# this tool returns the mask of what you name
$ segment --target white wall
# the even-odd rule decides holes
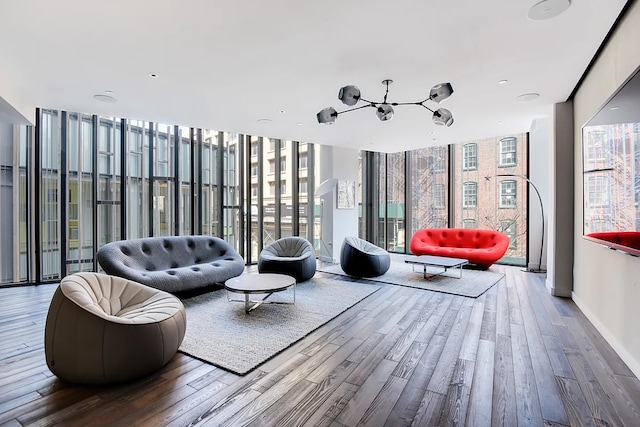
[[[573,299],[637,376],[640,376],[640,334],[637,329],[640,324],[640,259],[610,250],[582,238],[582,209],[583,203],[582,190],[581,127],[594,115],[610,96],[640,64],[640,2],[634,3],[580,87],[574,99],[574,149],[575,184],[574,211],[575,218],[574,235],[574,280]]]
[[[0,121],[4,123],[31,125],[35,125],[35,112],[36,106],[9,78],[0,71]]]
[[[548,117],[535,119],[532,124],[529,135],[529,178],[538,190],[542,201],[542,209],[544,213],[544,242],[542,252],[542,259],[540,263],[540,247],[542,243],[543,219],[540,204],[533,188],[529,188],[529,260],[528,269],[547,269],[548,238],[550,205],[549,200],[549,149],[551,138],[551,119]]]
[[[323,224],[322,237],[333,260],[339,263],[341,245],[346,236],[358,236],[358,210],[357,206],[353,209],[336,209],[337,190],[335,187],[332,192],[323,197]],[[340,147],[320,146],[320,182],[330,178],[335,178],[339,180],[349,180],[358,182],[358,150]],[[327,254],[323,248],[320,253]]]

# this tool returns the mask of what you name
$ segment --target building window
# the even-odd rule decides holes
[[[477,182],[464,182],[463,185],[463,198],[462,202],[463,204],[463,208],[473,208],[477,207]]]
[[[447,220],[444,218],[434,218],[432,224],[433,222],[433,228],[446,228],[447,226]]]
[[[280,183],[280,193],[284,195],[287,191],[286,190],[286,182],[285,180],[281,180]]]
[[[308,182],[306,178],[302,179],[300,179],[299,184],[299,193],[304,194],[306,194],[308,191]]]
[[[445,172],[446,168],[446,156],[445,147],[438,147],[433,149],[433,157],[434,161],[433,162],[434,172],[438,173]]]
[[[443,209],[445,208],[445,185],[443,184],[435,184],[433,188],[433,206],[434,208]]]
[[[251,155],[253,156],[257,156],[258,154],[258,143],[256,142],[252,142],[251,145]]]
[[[590,207],[599,206],[609,206],[609,180],[607,176],[600,176],[590,176],[588,180],[588,201]]]
[[[270,174],[274,174],[275,172],[275,160],[271,159],[273,160],[269,160],[269,172]]]
[[[252,184],[251,187],[251,197],[257,197],[258,195],[258,185],[256,184]]]
[[[462,228],[469,229],[476,229],[477,227],[477,223],[475,219],[464,219],[462,222]]]
[[[610,231],[612,228],[611,221],[607,219],[595,219],[591,220],[591,225],[590,230],[593,232],[597,232]]]
[[[270,196],[274,196],[275,194],[275,184],[274,182],[270,182],[268,183],[269,187],[269,194]]]
[[[305,169],[309,166],[307,166],[307,162],[308,158],[306,153],[299,155],[299,168],[301,169]]]
[[[275,151],[275,140],[271,139],[269,141],[269,151],[271,152]]]
[[[473,170],[477,169],[478,164],[477,163],[477,143],[469,143],[463,145],[463,170]]]
[[[282,173],[286,171],[286,165],[287,165],[286,161],[286,157],[281,157],[280,164],[280,172]]]
[[[258,164],[256,163],[252,163],[251,166],[251,176],[257,176],[258,174]]]
[[[500,182],[500,199],[499,208],[517,208],[517,189],[515,180],[506,180]]]
[[[517,224],[515,220],[501,220],[500,223],[500,231],[506,234],[509,238],[509,249],[517,249],[517,238],[516,240],[517,232]]]
[[[500,140],[500,155],[499,166],[513,166],[517,165],[517,139],[513,137],[508,138],[504,138]]]
[[[603,161],[608,160],[609,155],[608,155],[611,151],[609,145],[609,141],[607,137],[607,133],[603,131],[594,131],[588,134],[588,161],[596,162],[597,161]]]

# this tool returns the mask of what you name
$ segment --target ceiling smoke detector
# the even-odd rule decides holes
[[[536,4],[530,8],[528,13],[528,17],[533,20],[547,20],[559,15],[568,9],[571,3],[571,0],[543,0]]]
[[[92,97],[98,101],[108,103],[116,103],[117,101],[118,100],[114,97],[109,95],[101,94],[97,94]]]

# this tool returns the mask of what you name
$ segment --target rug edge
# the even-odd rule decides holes
[[[203,362],[240,376],[244,376],[256,369],[299,342],[314,332],[338,317],[348,310],[377,292],[383,287],[379,284],[367,284],[367,286],[377,287],[362,298],[356,301],[339,312],[334,316],[325,322],[319,325],[285,347],[263,360],[249,368],[243,371],[236,370],[218,363],[216,363],[195,355],[187,351],[179,349],[177,352],[187,355]]]
[[[353,278],[379,284],[381,283],[396,286],[408,287],[409,288],[441,293],[471,298],[477,298],[484,294],[506,276],[505,273],[493,272],[489,272],[499,276],[494,283],[489,286],[477,295],[473,294],[458,292],[452,292],[444,290],[426,289],[420,287],[403,284],[396,283],[382,280],[378,278],[360,278],[353,276],[351,276],[346,273],[341,273],[323,270],[322,267],[317,270],[325,274],[331,274],[336,276]]]

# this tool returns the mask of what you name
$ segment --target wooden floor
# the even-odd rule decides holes
[[[497,266],[493,268],[506,273],[505,278],[478,299],[388,285],[243,378],[179,353],[160,372],[137,382],[109,388],[71,386],[60,382],[46,367],[43,350],[43,328],[48,305],[55,285],[0,289],[0,425],[67,425],[71,426],[122,425],[172,426],[195,425],[254,426],[297,425],[345,426],[520,425],[565,425],[640,426],[640,382],[587,320],[571,300],[550,297],[540,275],[522,272],[517,268]]]

